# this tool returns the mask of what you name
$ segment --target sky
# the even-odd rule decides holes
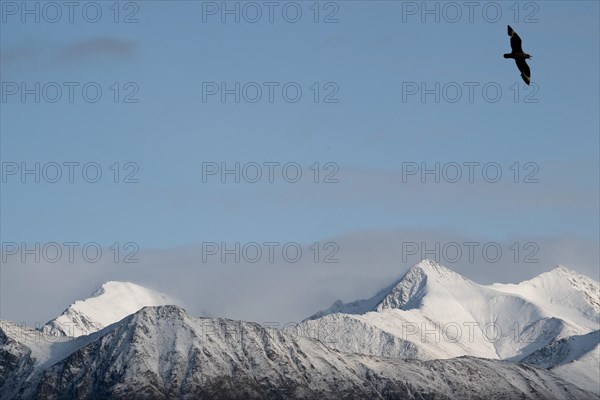
[[[449,2],[372,1],[222,2],[183,1],[75,2],[72,9],[58,3],[0,1],[0,160],[0,227],[2,258],[0,268],[0,318],[36,324],[53,318],[76,299],[85,298],[106,280],[129,280],[181,298],[191,312],[264,322],[302,319],[340,298],[346,301],[369,297],[423,258],[433,258],[479,283],[517,282],[561,264],[599,280],[599,134],[600,6],[596,1]],[[526,88],[513,61],[501,57],[509,51],[508,23],[521,35],[524,50],[531,54],[532,85]],[[294,262],[298,247],[303,255]]]

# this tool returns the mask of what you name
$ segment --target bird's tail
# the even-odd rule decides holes
[[[506,59],[511,58],[510,56],[512,55],[509,54],[505,54],[502,56]]]

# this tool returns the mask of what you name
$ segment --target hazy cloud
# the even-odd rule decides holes
[[[129,57],[134,53],[136,45],[131,41],[107,37],[93,37],[85,40],[76,42],[63,49],[61,53],[65,58],[69,59],[84,58],[92,56],[102,56],[125,57]]]
[[[319,241],[320,245],[333,241],[340,247],[335,256],[337,263],[314,262],[311,243],[304,244],[303,256],[299,262],[267,262],[266,255],[257,263],[237,262],[230,255],[223,264],[217,254],[202,262],[202,250],[200,244],[170,249],[141,251],[136,257],[141,261],[136,264],[113,263],[110,250],[99,263],[21,263],[18,256],[12,256],[2,267],[1,318],[31,323],[43,323],[59,314],[73,301],[87,297],[103,283],[110,280],[131,281],[178,298],[190,313],[200,316],[208,311],[209,315],[261,322],[296,322],[330,305],[337,299],[348,301],[370,297],[402,276],[407,269],[421,259],[421,253],[407,255],[402,244],[410,242],[432,249],[439,243],[438,262],[479,283],[518,282],[548,271],[561,264],[598,280],[599,251],[597,243],[574,236],[534,237],[507,236],[500,241],[445,231],[406,229],[359,231]],[[494,243],[502,249],[503,255],[500,260],[493,262],[484,258],[481,248],[488,243]],[[450,243],[456,243],[462,246],[463,254],[455,263],[448,259],[456,257],[453,249],[444,254],[443,246]],[[471,262],[463,242],[479,241]],[[321,249],[320,260],[330,252]],[[515,262],[515,242],[520,251]],[[425,256],[434,260],[437,256],[429,252]],[[527,255],[536,262],[524,262]],[[536,248],[524,247],[534,241]]]
[[[136,43],[126,40],[108,37],[92,37],[87,39],[77,41],[64,45],[59,45],[51,43],[33,40],[23,42],[9,46],[3,47],[0,57],[0,64],[3,69],[3,74],[5,78],[10,74],[21,73],[26,69],[45,70],[49,67],[63,67],[65,63],[99,57],[124,58],[130,57],[135,53]]]
[[[28,42],[19,45],[13,46],[4,51],[0,52],[0,58],[2,66],[4,67],[20,62],[24,62],[39,53],[42,47],[36,43]]]

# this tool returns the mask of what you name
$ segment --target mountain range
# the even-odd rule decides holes
[[[560,267],[518,284],[480,285],[430,260],[424,260],[410,269],[399,281],[368,299],[345,303],[338,301],[327,309],[316,313],[297,327],[302,334],[319,339],[329,346],[340,351],[396,358],[415,358],[423,360],[444,359],[466,355],[491,359],[514,361],[528,360],[552,369],[559,375],[570,379],[582,369],[596,374],[580,385],[600,394],[599,358],[600,284],[592,279],[564,267]],[[549,360],[556,349],[571,346],[569,362],[560,361],[560,367]],[[582,346],[578,337],[587,334],[595,346]],[[547,362],[542,361],[542,354],[550,358]]]
[[[543,399],[599,399],[600,283],[561,266],[520,284],[480,285],[432,261],[424,260],[410,269],[400,279],[368,299],[346,303],[339,301],[294,327],[278,330],[250,322],[189,316],[170,296],[127,282],[107,282],[88,299],[76,302],[38,331],[7,321],[0,321],[0,399],[119,398],[126,399],[211,398],[260,398],[443,399],[466,398]]]

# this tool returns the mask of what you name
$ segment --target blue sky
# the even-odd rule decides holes
[[[57,23],[25,21],[3,9],[1,29],[1,81],[5,83],[98,82],[104,97],[94,105],[83,100],[78,90],[72,104],[63,97],[58,103],[22,101],[15,94],[1,103],[1,158],[3,163],[97,162],[104,172],[100,182],[22,183],[18,177],[8,176],[1,186],[1,233],[3,242],[137,242],[142,250],[157,249],[167,251],[204,242],[295,241],[306,244],[357,233],[416,230],[479,240],[505,240],[517,236],[533,242],[565,237],[585,249],[584,261],[570,253],[546,258],[545,270],[560,262],[592,275],[598,269],[599,211],[599,4],[593,1],[518,2],[519,18],[516,22],[512,2],[493,2],[503,13],[495,23],[481,13],[490,2],[480,2],[470,23],[465,13],[456,23],[402,13],[407,2],[375,1],[322,2],[319,18],[334,10],[338,23],[314,23],[312,2],[297,2],[303,13],[299,23],[288,23],[276,9],[273,24],[264,16],[258,23],[219,21],[219,15],[202,15],[207,3],[188,1],[121,2],[120,20],[133,11],[138,23],[114,23],[111,2],[98,2],[104,14],[98,23],[88,23],[76,10],[73,24],[65,16]],[[202,162],[266,162],[299,163],[306,178],[298,183],[222,183],[216,178],[202,183]],[[493,185],[478,177],[474,183],[401,182],[402,163],[461,163],[474,161],[499,163],[505,178]],[[285,102],[278,90],[273,104],[262,98],[258,103],[220,101],[216,95],[203,102],[203,82],[260,82],[297,83],[304,91],[298,103]],[[534,56],[530,63],[537,92],[525,88],[514,63],[501,57],[510,47],[505,25],[509,24],[522,36],[524,49]],[[414,96],[402,101],[405,82],[428,85],[457,83],[464,88],[462,99],[455,103]],[[309,165],[336,163],[338,183],[311,183]],[[111,164],[136,163],[138,184],[112,183]],[[512,183],[510,165],[536,163],[538,183]],[[323,96],[330,81],[338,88],[337,103],[313,102],[310,86],[317,81]],[[137,86],[136,103],[112,102],[111,84],[118,81],[121,99],[128,92],[123,85],[131,81]],[[486,101],[480,89],[488,83],[503,89],[498,102]],[[99,277],[80,273],[87,278],[82,295],[98,284]],[[473,102],[468,102],[465,82],[477,82]],[[3,291],[19,284],[7,281],[4,267]],[[513,101],[515,82],[521,91],[517,102]],[[533,11],[536,22],[522,20]],[[73,287],[83,282],[71,274]],[[538,102],[524,102],[528,94]],[[3,304],[3,313],[13,310]]]

